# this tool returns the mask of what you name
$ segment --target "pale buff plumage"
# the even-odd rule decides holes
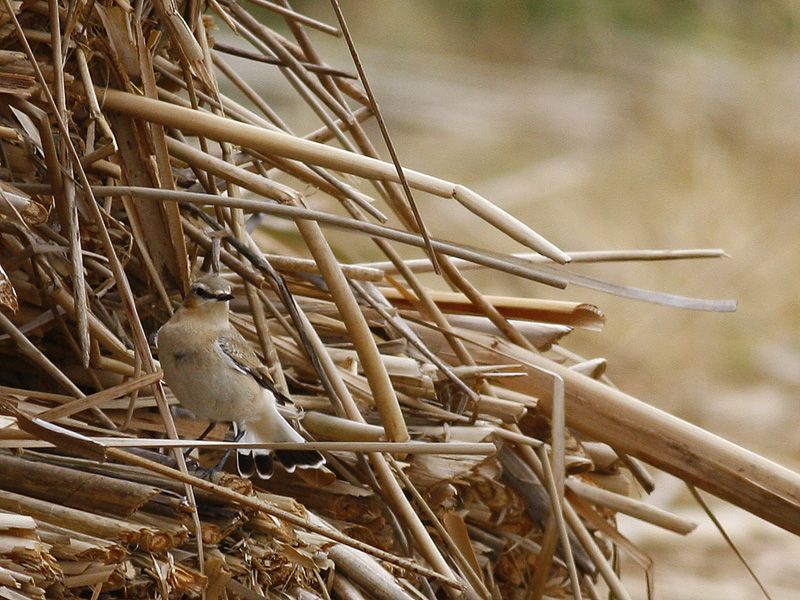
[[[230,283],[217,275],[207,275],[195,281],[183,305],[158,332],[157,345],[165,380],[181,404],[199,418],[215,421],[231,421],[244,433],[241,442],[257,442],[304,441],[278,412],[275,402],[275,389],[269,374],[247,342],[230,323],[228,302],[232,297]],[[307,468],[321,465],[325,460],[315,451],[275,452],[276,457],[291,472],[296,467]],[[271,452],[255,450],[256,466],[263,477],[271,474]],[[242,451],[239,455],[250,456],[252,451]],[[248,467],[243,474],[251,474]]]

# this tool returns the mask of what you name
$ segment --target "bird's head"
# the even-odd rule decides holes
[[[225,305],[234,298],[232,291],[231,285],[228,281],[216,274],[209,274],[195,280],[192,284],[189,292],[184,301],[184,306],[188,308],[198,308]]]

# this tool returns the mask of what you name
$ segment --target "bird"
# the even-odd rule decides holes
[[[193,282],[183,304],[157,332],[156,345],[165,381],[181,404],[198,418],[211,421],[207,433],[217,421],[233,422],[236,441],[251,443],[278,442],[305,442],[304,438],[278,412],[277,401],[288,402],[287,398],[276,388],[269,373],[249,344],[229,321],[229,304],[233,297],[231,284],[215,272],[200,277]],[[317,450],[289,450],[243,449],[237,451],[237,468],[241,476],[251,477],[254,473],[265,480],[273,474],[274,462],[279,462],[287,472],[320,467],[326,462]]]

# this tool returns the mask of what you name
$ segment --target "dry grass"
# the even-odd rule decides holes
[[[574,327],[599,327],[599,310],[583,302],[539,300],[544,283],[592,299],[582,288],[603,286],[555,265],[566,257],[556,245],[467,188],[433,176],[435,160],[420,172],[404,172],[434,241],[420,235],[394,164],[373,159],[368,136],[350,114],[374,112],[361,88],[340,70],[321,65],[307,36],[325,25],[263,27],[234,3],[225,2],[219,18],[237,21],[259,50],[273,54],[293,82],[292,112],[306,101],[323,121],[308,141],[287,132],[271,89],[254,91],[234,77],[246,110],[217,89],[214,44],[198,19],[195,38],[178,15],[147,13],[143,19],[118,7],[85,14],[65,39],[48,33],[46,4],[19,12],[37,62],[56,83],[53,102],[23,56],[5,55],[27,85],[14,101],[18,113],[5,108],[3,136],[16,161],[5,160],[6,196],[17,208],[4,213],[1,243],[17,257],[3,262],[4,398],[3,446],[26,449],[21,457],[4,453],[3,592],[31,597],[121,595],[267,597],[279,589],[308,598],[455,596],[465,589],[470,597],[540,597],[543,593],[580,595],[607,585],[619,599],[629,597],[613,567],[620,550],[648,569],[650,563],[614,526],[617,511],[685,535],[695,524],[626,496],[637,486],[650,490],[652,481],[634,456],[713,492],[789,530],[797,531],[798,477],[625,395],[604,376],[604,361],[587,362],[558,343]],[[309,477],[280,477],[257,489],[233,475],[201,480],[180,453],[150,454],[159,436],[192,438],[203,424],[172,416],[148,342],[194,273],[211,261],[221,238],[221,263],[239,291],[234,324],[260,349],[280,388],[293,395],[300,422],[312,439],[350,442],[349,451],[323,444],[332,470]],[[531,185],[578,195],[597,185],[620,188],[601,159],[554,146],[562,157],[531,172],[517,153],[504,153],[503,169],[523,175],[483,184],[495,194],[526,198]],[[528,202],[510,208],[571,251],[606,246],[592,237],[605,211],[573,205],[568,214],[527,214]],[[458,258],[537,284],[535,295],[518,288],[520,297],[490,296],[495,278],[474,288]],[[398,253],[396,242],[435,251],[444,278],[419,280]],[[571,78],[554,77],[550,124],[569,121],[586,104],[565,102]],[[498,171],[492,152],[473,146],[462,181],[471,183]],[[575,139],[619,130],[624,115],[584,116]],[[622,288],[617,292],[663,303],[725,310],[730,305]],[[389,269],[343,264],[343,257],[388,257],[406,282]],[[496,124],[479,117],[467,131],[475,140],[498,139]],[[54,67],[48,51],[63,41],[67,48],[66,75]],[[28,50],[7,19],[3,48]],[[542,254],[530,261],[509,256],[521,243]],[[461,294],[436,293],[422,282],[446,281]],[[286,116],[295,132],[318,127],[298,119]],[[361,251],[366,231],[381,253]],[[448,205],[447,222],[434,217],[433,205]],[[87,109],[96,83],[101,112]],[[453,100],[470,100],[463,74],[460,91]],[[367,69],[392,74],[391,83],[404,82],[397,70]],[[332,236],[321,228],[333,224],[348,231]],[[393,230],[373,222],[388,212]],[[511,99],[512,77],[498,73]],[[213,109],[202,114],[190,109],[192,101]],[[477,232],[467,248],[459,231]],[[351,121],[345,133],[333,124],[337,118]],[[472,318],[449,321],[453,312],[474,314]],[[68,43],[78,41],[88,67]],[[39,134],[40,162],[30,159]],[[449,121],[437,116],[428,121],[438,128]],[[303,52],[281,35],[295,36]],[[71,131],[70,144],[57,131]]]

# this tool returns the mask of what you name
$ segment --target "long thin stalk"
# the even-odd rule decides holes
[[[103,104],[107,109],[152,122],[180,129],[186,133],[192,133],[225,141],[262,152],[290,158],[372,179],[398,181],[395,166],[385,162],[277,132],[267,130],[195,110],[186,109],[163,102],[111,89],[101,91]],[[410,186],[446,198],[458,198],[471,210],[479,210],[481,215],[492,220],[493,224],[521,243],[560,263],[567,262],[569,257],[555,246],[475,193],[453,183],[415,171],[403,169]]]

